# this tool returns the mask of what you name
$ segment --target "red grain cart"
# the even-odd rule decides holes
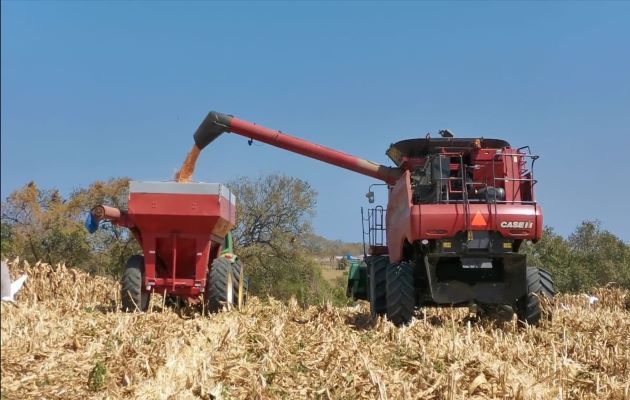
[[[150,182],[130,181],[128,210],[121,210],[103,205],[93,207],[85,226],[92,232],[97,231],[100,221],[109,221],[118,226],[127,227],[142,247],[143,254],[130,257],[123,270],[121,299],[123,309],[127,311],[139,310],[146,312],[152,292],[183,298],[195,298],[204,293],[207,311],[218,311],[223,304],[242,304],[245,280],[242,266],[232,253],[221,255],[235,222],[235,198],[224,185],[213,183]]]

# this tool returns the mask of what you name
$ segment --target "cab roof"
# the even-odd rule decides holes
[[[444,138],[421,138],[404,140],[391,144],[386,153],[389,157],[397,166],[401,166],[403,157],[418,158],[437,153],[443,148],[455,152],[466,151],[474,148],[477,141],[482,148],[500,149],[510,146],[508,142],[500,139],[472,138],[460,138],[446,137]]]

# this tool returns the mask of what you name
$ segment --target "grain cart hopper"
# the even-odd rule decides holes
[[[405,140],[392,144],[386,153],[397,167],[383,166],[221,113],[210,112],[194,134],[196,145],[202,149],[224,132],[231,132],[375,178],[387,184],[389,197],[385,215],[386,243],[372,246],[367,258],[369,287],[368,296],[373,314],[384,314],[396,324],[406,323],[412,318],[415,307],[424,305],[455,306],[499,304],[511,306],[521,321],[536,325],[542,317],[540,295],[553,296],[553,285],[550,274],[543,269],[526,267],[526,256],[517,252],[525,240],[536,242],[541,238],[543,225],[541,209],[534,196],[533,164],[537,157],[530,154],[528,148],[513,148],[504,140],[477,138],[455,138],[447,131],[441,132],[443,137]]]
[[[206,310],[211,312],[218,311],[223,305],[242,304],[245,289],[242,265],[231,252],[231,242],[230,229],[235,225],[235,198],[224,185],[210,183],[146,182],[131,181],[129,187],[128,210],[122,210],[104,205],[92,208],[85,225],[92,234],[97,230],[101,221],[109,221],[115,225],[128,228],[142,248],[143,254],[130,257],[125,266],[121,282],[121,298],[123,309],[127,311],[139,310],[146,311],[149,303],[150,294],[154,291],[161,294],[183,298],[195,298],[204,293]]]

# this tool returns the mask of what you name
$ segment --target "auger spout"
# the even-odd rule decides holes
[[[224,132],[231,132],[261,142],[312,158],[365,175],[378,179],[393,185],[403,172],[401,169],[382,165],[320,145],[274,130],[248,122],[232,116],[212,111],[207,116],[194,134],[195,145],[200,149],[204,148]]]

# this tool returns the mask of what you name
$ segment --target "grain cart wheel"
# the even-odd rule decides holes
[[[390,321],[399,326],[409,322],[412,318],[416,304],[415,297],[415,282],[413,265],[404,261],[398,264],[393,264],[387,268],[387,272],[386,276],[387,282],[387,316]]]
[[[372,256],[368,262],[369,294],[370,307],[372,316],[381,315],[385,314],[387,310],[386,303],[386,271],[389,264],[389,256]]]
[[[546,296],[550,298],[554,297],[555,293],[553,285],[553,281],[549,272],[541,268],[531,267],[527,267],[526,276],[527,287],[528,293],[517,301],[516,308],[517,317],[519,321],[533,325],[538,325],[541,319],[542,315],[540,296]]]
[[[235,295],[232,263],[224,257],[218,257],[212,261],[211,267],[208,273],[206,284],[206,308],[207,312],[212,313],[219,312],[225,304],[231,307],[235,305]]]
[[[148,308],[150,296],[150,292],[143,291],[144,273],[144,257],[140,255],[133,255],[128,260],[124,269],[121,281],[121,295],[122,311],[129,312],[140,311],[145,312]]]
[[[232,263],[232,272],[233,278],[232,278],[234,294],[234,300],[235,304],[238,304],[238,294],[241,287],[241,277],[243,281],[242,288],[242,302],[243,306],[246,303],[249,286],[249,279],[244,273],[244,268],[242,263],[238,259]]]

